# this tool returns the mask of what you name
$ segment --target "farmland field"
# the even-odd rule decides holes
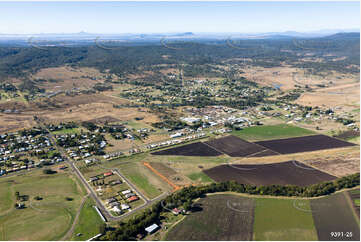
[[[151,153],[154,155],[168,155],[189,156],[218,156],[223,154],[213,149],[207,145],[202,143],[203,142],[195,142],[197,143],[193,143],[164,150]]]
[[[278,153],[270,151],[263,147],[246,141],[235,136],[232,135],[220,138],[211,140],[206,142],[205,143],[219,151],[223,152],[232,157],[242,157],[247,156],[258,153],[262,156],[262,154],[271,155],[277,155]]]
[[[289,184],[292,185],[306,186],[311,184],[315,184],[324,181],[328,181],[337,178],[296,161],[288,161],[286,162],[267,164],[243,165],[221,165],[210,169],[204,170],[204,173],[214,180],[218,182],[234,180],[241,184],[264,185],[270,185],[274,184],[285,185]]]
[[[11,193],[1,193],[1,198],[6,197],[16,202],[15,191],[19,192],[21,196],[26,196],[24,203],[27,208],[21,209],[15,209],[13,203],[11,203],[11,208],[0,217],[0,240],[58,240],[62,238],[71,226],[75,216],[76,212],[80,205],[83,193],[73,178],[66,173],[61,173],[49,175],[42,174],[41,169],[21,176],[5,178],[1,182],[8,182],[12,187]],[[42,200],[35,200],[34,196],[40,196]],[[69,202],[64,198],[72,198]]]
[[[344,193],[338,193],[323,198],[315,199],[311,199],[311,207],[314,220],[318,235],[319,240],[346,240],[359,241],[360,237],[360,228],[355,215],[354,215],[351,207],[352,205],[348,203]],[[342,232],[342,235],[338,234],[334,236],[331,235],[331,232]]]
[[[246,140],[253,141],[257,141],[275,139],[295,137],[305,136],[314,134],[316,134],[312,131],[295,126],[286,124],[280,124],[278,125],[269,125],[249,127],[239,131],[233,131],[232,134]]]
[[[244,197],[229,195],[212,195],[198,201],[200,209],[187,216],[184,220],[168,232],[165,240],[195,240],[199,241],[216,240],[251,240],[252,236],[252,231],[254,202],[252,199]]]
[[[294,205],[295,200],[291,199],[258,198],[257,197],[256,202],[254,220],[254,228],[253,240],[271,240],[275,241],[280,240],[317,240],[317,233],[315,229],[312,214],[296,208]],[[302,204],[302,208],[309,210],[309,200],[300,200]]]
[[[360,189],[354,189],[356,190],[352,190],[348,192],[350,197],[351,197],[352,202],[356,212],[359,217],[360,217]]]
[[[313,136],[308,136],[293,138],[273,140],[256,142],[256,143],[269,149],[277,152],[282,154],[286,154],[302,152],[306,152],[326,149],[339,148],[343,147],[354,146],[355,144],[336,139],[328,136],[322,135],[311,135]]]

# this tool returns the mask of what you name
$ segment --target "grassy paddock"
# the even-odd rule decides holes
[[[193,181],[198,182],[205,183],[214,182],[211,178],[204,173],[202,172],[194,172],[196,173],[192,173],[186,176],[189,178]]]
[[[125,176],[140,190],[149,198],[151,199],[156,197],[162,193],[161,189],[162,190],[166,190],[166,185],[162,185],[164,184],[153,174],[141,163],[126,163],[118,166],[121,173]]]
[[[11,195],[11,183],[10,183],[6,181],[2,181],[1,183],[0,181],[0,195],[1,193],[0,200],[0,214],[11,208],[13,200]]]
[[[311,212],[305,212],[301,210],[310,211],[310,205],[308,200],[300,200],[295,204],[302,209],[298,209],[294,205],[294,200],[292,199],[256,198],[256,204],[254,221],[253,236],[254,240],[269,240],[273,241],[282,240],[288,240],[292,241],[299,240],[317,240],[317,235],[314,224],[312,214]]]
[[[291,125],[285,124],[280,124],[278,125],[268,125],[249,127],[242,130],[237,131],[233,131],[232,134],[246,140],[253,141],[269,140],[274,139],[284,138],[297,137],[310,135],[317,134],[314,132],[306,129]]]
[[[49,175],[45,175],[39,170],[25,175],[6,178],[1,181],[8,182],[12,187],[11,192],[1,189],[0,199],[10,201],[10,209],[2,216],[0,216],[0,239],[5,240],[58,240],[62,238],[70,228],[74,220],[77,211],[80,205],[83,194],[76,182],[67,172]],[[14,206],[16,200],[15,193],[17,191],[22,195],[27,195],[28,199],[25,203],[26,208],[17,210]],[[40,196],[43,200],[35,200],[34,196]],[[72,198],[71,202],[66,200],[67,197]]]
[[[103,222],[100,217],[96,211],[93,207],[94,203],[90,197],[85,201],[85,203],[81,211],[78,222],[74,230],[74,232],[71,238],[71,240],[82,241],[86,240],[98,234],[99,226],[104,223]],[[79,236],[75,236],[79,233],[82,234]]]

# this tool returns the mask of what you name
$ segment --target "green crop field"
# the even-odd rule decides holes
[[[315,132],[295,126],[286,124],[280,124],[278,125],[269,125],[249,127],[242,130],[237,131],[233,131],[232,134],[246,140],[253,141],[267,140],[283,138],[297,137],[311,135],[316,134]]]
[[[71,240],[82,241],[86,240],[98,234],[99,232],[99,228],[103,223],[102,219],[100,217],[96,211],[93,207],[94,203],[91,198],[87,198],[87,199],[81,211],[78,222],[74,230]],[[77,234],[81,234],[78,237]]]
[[[0,193],[1,201],[10,201],[10,207],[6,206],[6,211],[2,210],[0,213],[0,240],[59,240],[65,235],[72,225],[76,213],[80,205],[83,194],[84,195],[74,179],[68,173],[61,173],[49,175],[45,175],[39,170],[20,176],[15,176],[7,178],[2,178],[1,182],[5,182],[11,184],[11,191],[4,189],[0,189]],[[28,196],[27,200],[23,202],[26,207],[23,209],[14,209],[16,199],[15,192],[19,192],[21,196]],[[43,200],[35,200],[34,196],[40,196]],[[65,200],[67,197],[73,199],[70,201]]]
[[[303,240],[317,240],[317,235],[314,224],[312,214],[311,212],[304,212],[306,211],[310,211],[310,205],[308,200],[300,200],[295,203],[293,199],[257,198],[254,219],[253,236],[254,240]]]
[[[204,173],[202,172],[195,172],[197,173],[192,173],[186,176],[188,177],[193,181],[205,183],[210,182],[214,182],[211,178]]]

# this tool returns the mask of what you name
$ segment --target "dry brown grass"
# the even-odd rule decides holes
[[[47,80],[52,79],[58,82],[46,82],[39,85],[49,91],[69,90],[74,87],[83,88],[88,88],[92,87],[96,83],[103,82],[103,78],[104,74],[102,74],[97,70],[93,68],[79,68],[75,69],[68,66],[61,66],[63,67],[46,68],[42,69],[33,75],[32,76],[33,79],[45,79]],[[97,77],[98,80],[93,80],[88,77]]]

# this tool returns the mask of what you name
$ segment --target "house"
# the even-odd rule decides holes
[[[99,180],[99,178],[95,176],[96,177],[90,177],[90,180],[89,181],[91,182]]]
[[[104,177],[110,176],[113,175],[113,172],[106,172],[108,173],[104,173]]]
[[[108,199],[107,200],[107,204],[109,204],[117,201],[117,199],[115,198],[110,198]]]
[[[121,192],[123,195],[130,193],[131,193],[131,190],[127,189],[129,190],[125,190]]]
[[[118,207],[120,206],[114,206],[111,210],[117,213],[119,213],[123,211]]]
[[[129,201],[127,202],[132,202],[140,199],[136,196],[133,196],[127,199]]]
[[[156,224],[154,224],[150,226],[145,228],[145,231],[150,234],[153,233],[159,229],[159,226]]]
[[[63,170],[67,168],[67,166],[63,165],[58,168],[61,170]]]
[[[179,208],[174,208],[172,211],[172,213],[175,215],[179,215],[177,214],[181,213],[181,210],[177,209]]]
[[[112,181],[110,184],[113,186],[119,184],[123,183],[122,182],[122,181],[118,179],[119,180]]]
[[[124,210],[128,209],[131,207],[129,205],[125,204],[121,204],[121,209]]]
[[[133,193],[127,193],[129,194],[125,194],[126,199],[127,198],[129,198],[136,195]]]

